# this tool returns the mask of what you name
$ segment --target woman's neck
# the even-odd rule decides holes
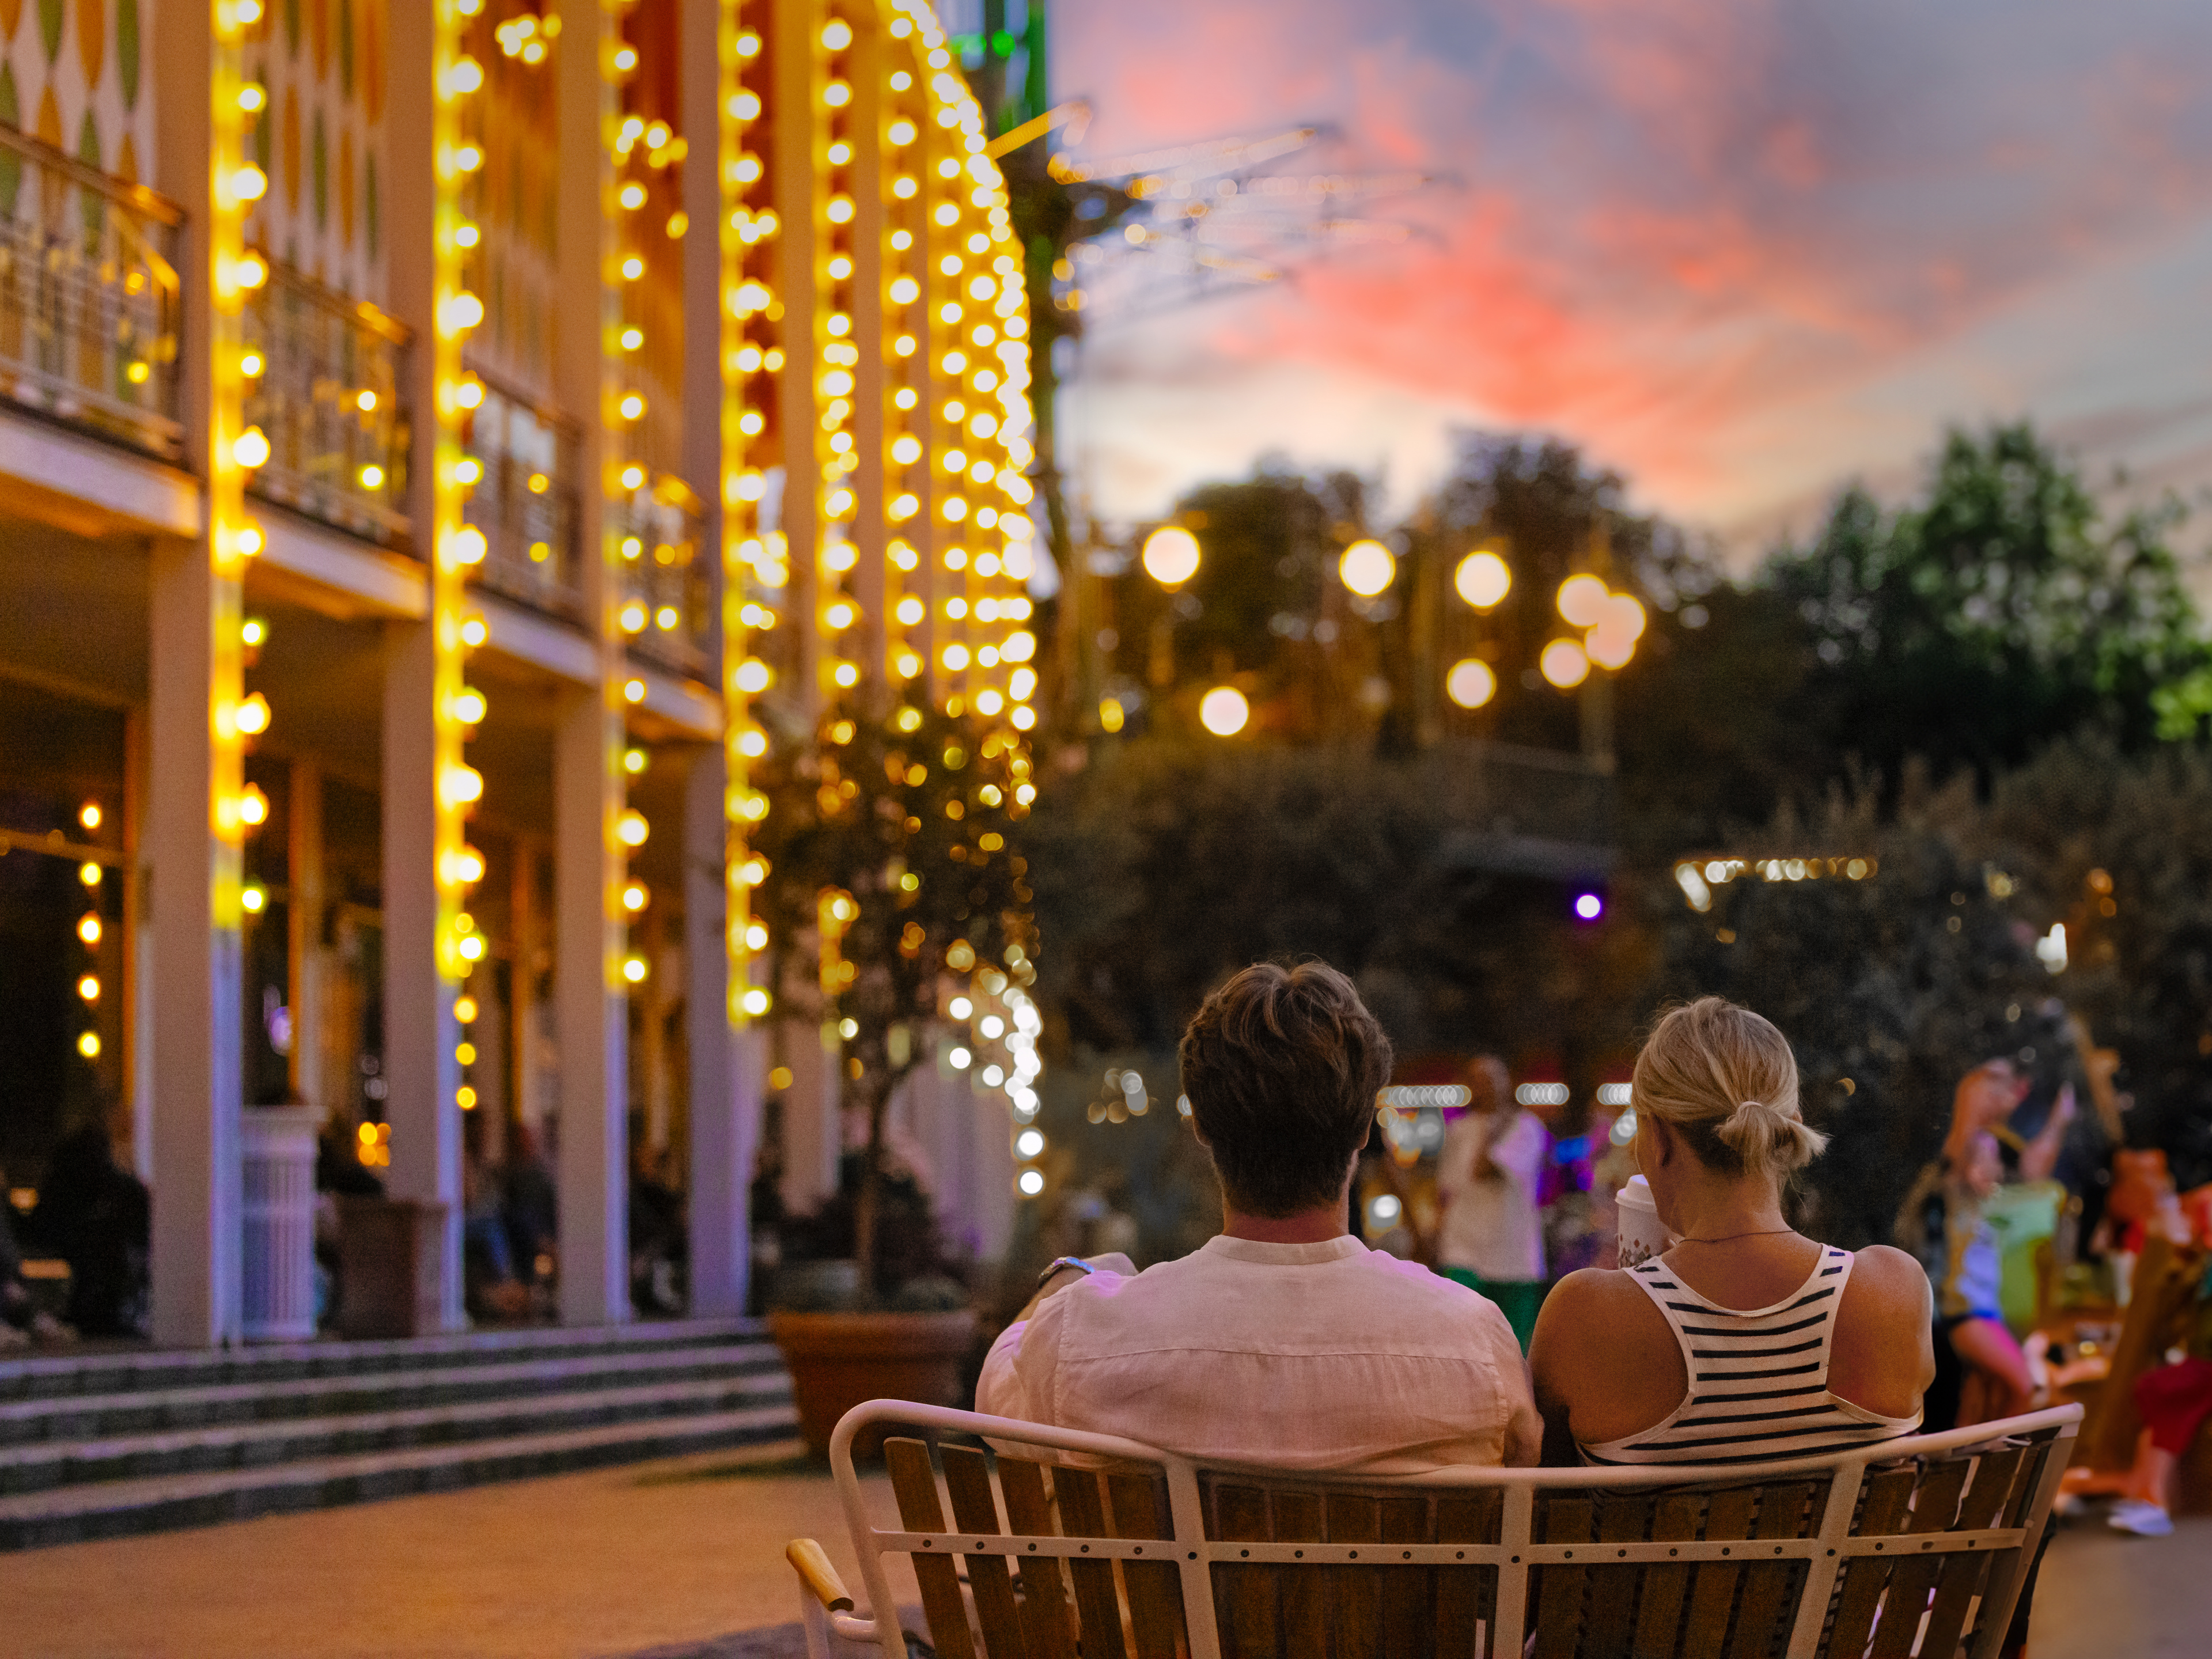
[[[1674,1195],[1672,1226],[1680,1238],[1708,1243],[1791,1231],[1782,1212],[1778,1194],[1770,1183],[1751,1182],[1698,1182]]]

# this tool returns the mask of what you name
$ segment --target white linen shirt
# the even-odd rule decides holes
[[[1488,1298],[1347,1237],[1317,1243],[1268,1243],[1218,1236],[1195,1253],[1131,1277],[1103,1272],[1069,1285],[1000,1335],[988,1355],[976,1390],[979,1412],[1053,1425],[1121,1436],[1189,1456],[1303,1470],[1411,1474],[1455,1465],[1534,1464],[1542,1433],[1518,1344],[1504,1316]]]

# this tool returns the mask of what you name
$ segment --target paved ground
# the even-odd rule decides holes
[[[781,1551],[793,1534],[820,1539],[857,1591],[860,1584],[830,1480],[781,1445],[303,1515],[0,1557],[0,1647],[28,1659],[793,1659],[799,1654],[793,1588]],[[2141,1541],[2111,1534],[2093,1514],[2061,1534],[2045,1565],[2032,1645],[2032,1659],[2200,1659],[2212,1624],[2212,1516],[2187,1520],[2171,1540]],[[902,1605],[917,1600],[909,1574],[894,1586]]]

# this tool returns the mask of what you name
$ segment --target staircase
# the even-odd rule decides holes
[[[758,1322],[728,1320],[489,1332],[407,1340],[297,1343],[229,1350],[111,1351],[0,1361],[0,1552],[346,1504],[785,1438],[797,1430],[787,1376]]]

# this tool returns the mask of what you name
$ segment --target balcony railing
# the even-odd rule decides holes
[[[0,393],[16,404],[172,460],[182,458],[183,430],[179,416],[177,363],[182,300],[176,262],[182,210],[152,191],[112,178],[8,126],[0,126]]]
[[[618,544],[623,576],[617,620],[633,653],[684,675],[711,684],[715,680],[717,626],[714,573],[708,554],[704,517],[696,498],[679,480],[665,476],[626,501],[610,503],[610,522]]]
[[[271,264],[269,280],[251,299],[244,321],[248,367],[259,368],[248,380],[245,418],[262,429],[270,446],[270,458],[252,477],[253,492],[353,534],[388,544],[405,539],[409,520],[398,507],[405,499],[409,420],[398,398],[410,332],[375,307],[327,288],[287,264]]]
[[[477,578],[484,587],[548,613],[580,622],[586,618],[580,580],[578,504],[583,436],[581,424],[477,367],[474,370],[485,388],[482,403],[471,415],[465,447],[482,470],[465,510],[465,519],[483,532],[489,546]]]

